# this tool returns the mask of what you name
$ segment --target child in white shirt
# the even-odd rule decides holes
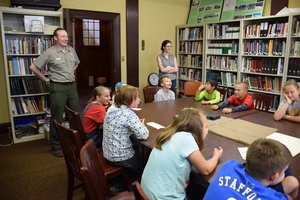
[[[170,89],[172,85],[171,79],[167,76],[162,76],[160,79],[160,84],[162,87],[154,96],[154,102],[164,101],[169,100],[175,100],[175,93],[171,90]]]

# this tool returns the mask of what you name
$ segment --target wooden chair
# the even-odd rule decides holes
[[[199,81],[185,81],[184,84],[183,96],[181,97],[188,97],[195,96],[195,95],[197,91],[197,90],[201,84],[201,82]]]
[[[161,87],[155,86],[147,86],[143,88],[144,97],[145,103],[149,103],[154,101],[154,96],[156,93]]]
[[[135,199],[134,194],[131,192],[125,191],[117,194],[110,191],[107,182],[104,172],[102,163],[99,159],[96,147],[93,141],[89,140],[82,148],[80,152],[80,157],[82,164],[81,173],[83,177],[84,183],[90,200],[95,200],[116,199],[120,200],[124,199],[128,200]]]
[[[57,121],[53,120],[56,130],[60,142],[64,157],[67,169],[68,175],[68,187],[67,200],[71,200],[73,196],[73,191],[78,188],[82,186],[82,176],[80,172],[81,164],[80,157],[81,141],[80,136],[77,131],[73,130],[74,129],[67,128],[62,125]],[[75,179],[79,180],[81,184],[75,185],[75,184]]]
[[[70,109],[66,104],[64,108],[66,115],[67,119],[69,123],[71,129],[76,130],[77,130],[81,138],[81,142],[82,140],[84,143],[81,145],[83,146],[85,142],[85,135],[84,136],[84,131],[80,116],[81,115],[77,112],[71,109]]]
[[[216,90],[218,90],[220,92],[221,96],[221,100],[219,101],[223,101],[222,102],[227,99],[227,88],[221,87],[217,87]]]
[[[263,111],[268,112],[270,108],[272,97],[269,95],[262,93],[254,92],[250,92],[248,93],[252,96],[254,103],[254,107],[255,109]]]
[[[65,111],[71,128],[77,130],[80,136],[80,150],[85,143],[85,138],[82,124],[80,116],[78,112],[74,111],[68,107],[66,105],[65,107]],[[107,179],[110,179],[114,177],[119,175],[123,175],[124,171],[121,167],[117,167],[110,165],[103,155],[102,149],[98,149],[99,158],[103,164],[104,168],[104,172]]]
[[[150,200],[146,195],[143,190],[139,182],[137,181],[136,181],[132,183],[134,195],[136,200]]]

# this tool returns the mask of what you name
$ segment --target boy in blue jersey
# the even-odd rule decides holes
[[[291,176],[285,177],[285,172],[287,169],[292,158],[290,151],[282,143],[269,139],[258,139],[249,146],[246,158],[246,164],[244,165],[234,160],[228,161],[224,164],[214,179],[210,184],[203,200],[244,200],[282,200],[293,199],[297,197],[299,182],[295,177]],[[276,190],[271,186],[281,184],[281,189]]]

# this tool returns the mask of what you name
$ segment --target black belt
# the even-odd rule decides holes
[[[74,81],[72,82],[57,82],[50,80],[50,83],[60,84],[67,85],[75,83]]]

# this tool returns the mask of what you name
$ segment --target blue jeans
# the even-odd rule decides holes
[[[85,136],[86,140],[93,139],[94,142],[97,148],[101,147],[102,146],[103,136],[103,129],[96,129],[95,131],[85,134]]]

